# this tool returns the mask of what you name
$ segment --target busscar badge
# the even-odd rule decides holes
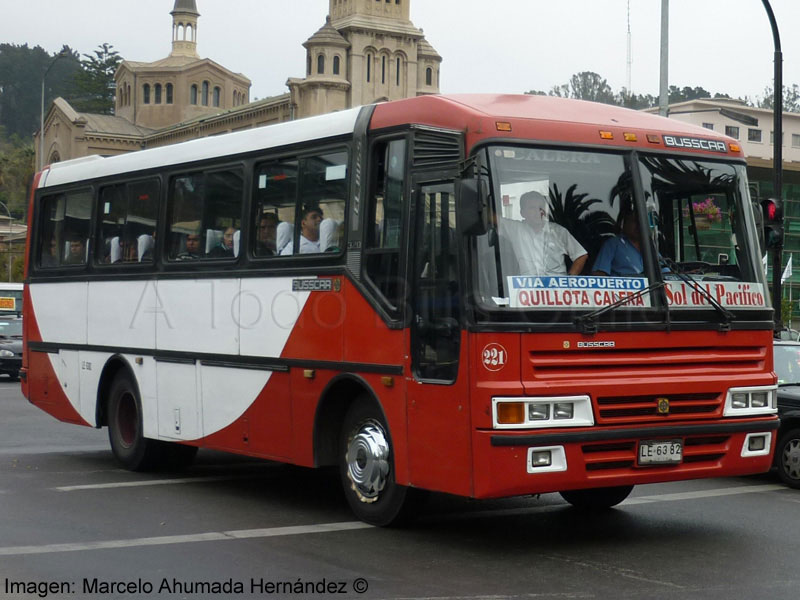
[[[663,415],[669,415],[670,409],[670,403],[668,398],[664,397],[658,397],[657,400],[657,410],[658,414]]]

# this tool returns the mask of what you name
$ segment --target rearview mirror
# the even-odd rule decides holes
[[[488,221],[488,187],[484,178],[472,178],[456,180],[456,195],[458,203],[458,213],[460,231],[465,235],[471,235],[478,236],[486,233]]]

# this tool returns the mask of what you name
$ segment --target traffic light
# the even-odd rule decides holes
[[[783,223],[783,205],[781,199],[769,198],[762,201],[763,219],[765,238],[765,244],[766,248],[777,248],[782,247],[783,243],[784,230]]]

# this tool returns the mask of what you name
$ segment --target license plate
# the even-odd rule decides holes
[[[638,453],[638,465],[668,464],[679,464],[682,459],[682,440],[676,440],[656,441],[654,440],[645,440],[639,442]]]

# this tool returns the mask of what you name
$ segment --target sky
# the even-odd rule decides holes
[[[442,93],[521,93],[531,90],[547,91],[581,71],[593,71],[607,79],[614,93],[627,86],[628,3],[630,7],[632,61],[630,88],[636,93],[658,95],[661,12],[661,0],[410,0],[411,19],[443,58],[439,85]],[[774,49],[772,33],[762,0],[669,0],[669,84],[704,88],[710,92],[756,99],[764,95],[765,86],[772,86]],[[286,93],[286,79],[305,75],[305,41],[324,24],[330,0],[196,0],[200,17],[198,28],[198,53],[235,72],[242,73],[252,80],[251,100]],[[65,44],[82,53],[90,53],[103,43],[111,43],[124,59],[147,62],[168,56],[171,48],[171,11],[175,0],[0,0],[0,43],[27,44],[55,53]],[[780,31],[783,55],[783,84],[800,84],[800,0],[770,0]]]

